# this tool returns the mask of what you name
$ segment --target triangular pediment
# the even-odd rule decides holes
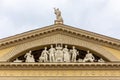
[[[33,40],[37,38],[38,37],[46,35],[52,33],[56,33],[54,34],[59,33],[75,36],[73,37],[75,37],[85,40],[89,42],[90,42],[102,45],[113,48],[120,50],[120,40],[112,38],[102,35],[88,31],[73,27],[66,25],[60,24],[56,24],[58,25],[52,25],[41,28],[34,30],[33,30],[20,34],[6,38],[0,40],[0,49],[3,48],[11,46],[18,44],[24,43],[24,42]]]
[[[10,37],[3,39],[0,40],[1,45],[0,49],[5,48],[12,46],[14,46],[16,45],[15,49],[14,49],[10,52],[5,55],[1,58],[1,61],[8,61],[12,59],[17,55],[17,56],[21,53],[26,51],[30,49],[32,49],[38,46],[54,44],[59,44],[57,43],[63,44],[74,45],[87,50],[87,49],[90,50],[95,53],[101,56],[103,56],[103,58],[109,61],[118,61],[118,59],[114,57],[111,53],[102,48],[100,45],[102,45],[115,48],[118,49],[120,49],[118,46],[120,41],[119,40],[108,37],[94,33],[84,30],[76,28],[67,25],[59,24],[55,24],[57,25],[52,25],[48,26],[38,29],[27,32]]]
[[[120,64],[120,40],[109,37],[95,33],[77,28],[67,25],[65,25],[61,15],[61,11],[59,11],[59,8],[54,8],[56,19],[53,25],[51,25],[37,29],[26,32],[9,37],[2,39],[0,39],[0,69],[1,69],[0,73],[2,79],[8,79],[12,80],[19,79],[36,79],[41,80],[41,79],[45,80],[50,79],[61,79],[66,80],[70,78],[71,80],[86,79],[101,79],[103,76],[108,77],[102,79],[108,79],[109,76],[112,79],[118,79],[117,76],[119,76]]]

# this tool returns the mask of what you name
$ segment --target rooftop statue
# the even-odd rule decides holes
[[[56,16],[55,24],[62,24],[63,22],[63,20],[61,14],[61,10],[60,12],[59,8],[54,8],[54,12]]]

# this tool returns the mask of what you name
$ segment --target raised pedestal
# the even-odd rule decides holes
[[[63,21],[60,21],[56,20],[55,19],[54,24],[63,24]]]

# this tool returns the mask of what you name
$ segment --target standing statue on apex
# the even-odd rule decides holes
[[[59,8],[54,8],[54,10],[56,17],[56,21],[59,22],[63,22],[63,20],[61,14],[61,10],[60,12]]]

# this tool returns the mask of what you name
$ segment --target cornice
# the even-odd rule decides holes
[[[23,69],[83,69],[81,70],[85,69],[86,71],[86,69],[91,70],[96,69],[97,70],[101,69],[100,70],[102,69],[105,70],[103,69],[108,70],[120,70],[120,63],[0,63],[0,69],[2,70],[6,69],[4,70],[9,69],[15,70],[18,69],[16,70]]]
[[[67,25],[59,24],[57,25],[52,25],[44,27],[39,29],[33,30],[20,34],[6,38],[0,40],[0,48],[4,47],[8,47],[7,46],[12,44],[13,45],[20,42],[36,37],[43,35],[48,34],[52,32],[59,31],[67,32],[68,34],[72,34],[78,36],[76,37],[80,37],[90,40],[95,41],[99,44],[100,44],[110,47],[117,49],[119,49],[120,51],[120,40],[105,36],[91,32],[84,30],[72,27]]]

